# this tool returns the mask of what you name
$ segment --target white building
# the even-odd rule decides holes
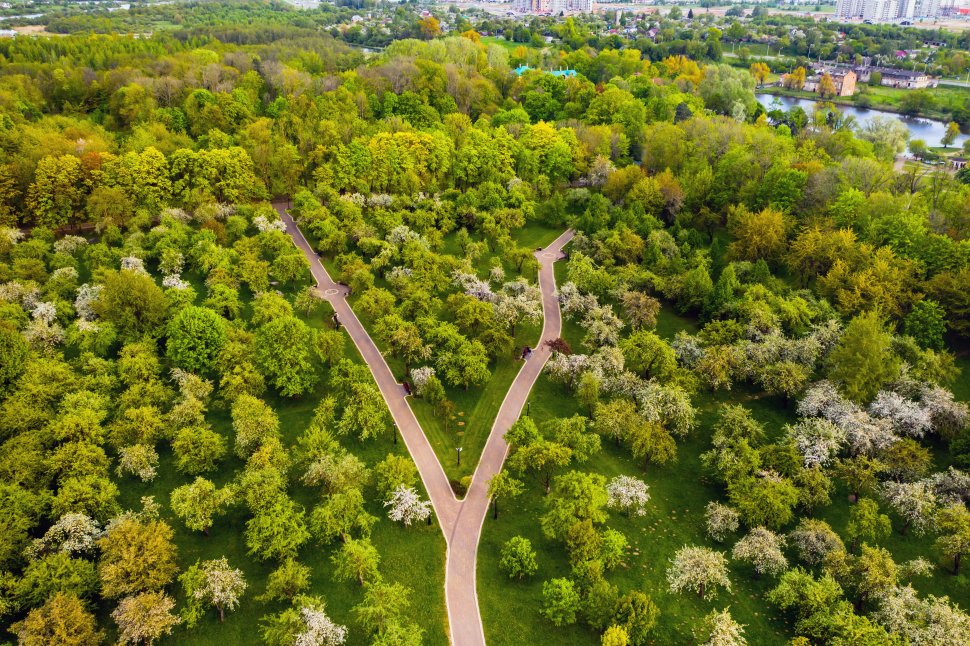
[[[912,20],[918,18],[934,18],[939,17],[941,10],[941,0],[838,0],[836,8],[836,16],[844,19],[859,18],[873,22],[892,22],[898,20]]]

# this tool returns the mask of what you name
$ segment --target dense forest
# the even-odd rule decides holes
[[[469,30],[441,37],[412,15],[409,32],[368,56],[315,27],[311,14],[263,6],[244,24],[176,4],[189,25],[142,37],[90,33],[0,40],[0,618],[20,644],[175,643],[406,644],[447,642],[443,544],[422,485],[370,374],[313,284],[307,260],[292,244],[273,202],[286,205],[332,275],[351,289],[351,303],[398,378],[413,387],[413,406],[458,494],[462,495],[523,347],[535,342],[541,319],[534,253],[569,227],[577,232],[556,272],[565,330],[522,418],[507,432],[511,455],[488,489],[496,508],[484,528],[478,583],[486,635],[493,643],[714,644],[953,644],[970,642],[970,591],[960,558],[970,547],[970,360],[970,189],[941,167],[894,166],[906,134],[889,118],[859,130],[833,106],[821,104],[813,114],[763,111],[748,72],[678,54],[654,60],[633,48],[527,49],[531,70],[515,74],[508,50]]]

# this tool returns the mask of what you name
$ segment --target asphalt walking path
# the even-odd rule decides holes
[[[445,585],[451,641],[454,646],[484,646],[485,642],[476,589],[476,558],[483,522],[488,510],[487,486],[491,477],[500,472],[509,449],[503,435],[518,418],[533,386],[551,353],[545,342],[559,338],[561,330],[561,319],[553,267],[555,262],[564,257],[562,250],[574,234],[568,230],[547,247],[534,253],[540,265],[539,279],[544,319],[540,342],[520,369],[498,412],[467,494],[462,501],[456,498],[445,473],[408,403],[404,388],[397,381],[381,353],[352,310],[347,300],[347,289],[333,281],[311,246],[286,210],[286,202],[275,202],[275,206],[293,242],[305,255],[322,296],[329,302],[369,368],[386,402],[398,431],[414,461],[430,498],[447,544]]]

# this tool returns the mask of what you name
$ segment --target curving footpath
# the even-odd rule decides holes
[[[309,260],[312,274],[323,296],[331,305],[371,371],[429,495],[447,544],[445,586],[451,641],[454,646],[484,646],[485,642],[476,589],[476,559],[482,526],[489,507],[487,488],[489,479],[501,470],[509,449],[503,435],[518,418],[533,386],[550,355],[545,342],[560,337],[561,319],[553,267],[555,262],[564,257],[561,250],[572,239],[573,231],[567,231],[546,248],[535,253],[540,266],[539,279],[544,319],[540,341],[518,373],[497,414],[469,489],[463,501],[456,498],[446,475],[410,407],[403,387],[398,383],[382,355],[347,302],[347,289],[334,282],[282,203],[276,201],[275,206],[293,242]]]

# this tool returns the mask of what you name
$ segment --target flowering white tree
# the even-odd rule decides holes
[[[74,302],[75,311],[80,318],[87,321],[91,321],[98,318],[93,308],[93,304],[99,297],[103,289],[103,285],[86,283],[77,288],[77,295]]]
[[[34,320],[38,320],[50,325],[54,322],[57,316],[57,311],[55,305],[49,302],[39,302],[34,307],[31,313]]]
[[[649,487],[645,482],[635,477],[621,475],[614,478],[607,485],[608,507],[623,510],[627,515],[646,516],[646,503],[650,500]]]
[[[897,587],[881,597],[879,607],[873,614],[873,618],[892,634],[901,636],[904,642],[916,646],[945,646],[970,643],[970,617],[957,606],[950,603],[948,597],[937,597],[930,595],[924,599],[920,599],[914,589],[908,585],[904,587]]]
[[[941,505],[949,505],[970,502],[970,474],[950,466],[946,471],[934,473],[923,480],[929,486],[937,497]]]
[[[118,644],[131,644],[135,646],[144,644],[149,646],[161,637],[171,634],[173,628],[182,621],[172,613],[176,601],[163,592],[143,592],[122,599],[111,615],[119,627]]]
[[[338,646],[346,641],[347,633],[347,628],[336,623],[326,615],[322,603],[310,604],[300,607],[299,614],[304,625],[305,629],[296,636],[293,646]]]
[[[132,271],[137,273],[148,274],[144,266],[144,262],[142,259],[135,256],[126,256],[121,259],[120,264],[120,268],[123,270]]]
[[[54,243],[54,253],[65,253],[73,257],[74,252],[87,246],[88,241],[80,236],[65,236]]]
[[[286,225],[282,220],[276,219],[271,220],[263,215],[259,215],[253,218],[253,224],[259,232],[277,231],[284,232],[286,231]]]
[[[225,557],[219,559],[202,562],[198,569],[198,585],[192,591],[192,597],[198,602],[208,603],[217,608],[220,618],[220,622],[224,621],[225,610],[233,610],[238,606],[240,598],[248,587],[241,570],[232,568]]]
[[[736,543],[732,551],[732,558],[752,564],[756,573],[760,575],[765,574],[776,576],[787,569],[788,564],[783,552],[785,545],[785,538],[763,527],[756,527]]]
[[[935,432],[951,435],[965,428],[970,422],[970,410],[966,402],[956,402],[951,391],[932,384],[923,384],[920,389],[920,401],[924,408],[930,415]]]
[[[709,537],[718,542],[723,542],[727,535],[736,531],[739,526],[739,516],[738,512],[726,505],[712,501],[707,504],[705,512],[706,531]]]
[[[71,512],[63,515],[49,528],[42,538],[35,539],[27,549],[26,554],[28,558],[34,559],[53,552],[63,552],[71,555],[88,554],[94,550],[97,541],[102,535],[102,530],[98,523],[90,517],[84,514]]]
[[[423,396],[425,387],[432,377],[436,376],[436,372],[434,368],[429,366],[422,366],[411,370],[411,380],[415,390],[415,395],[419,396]]]
[[[558,294],[563,316],[570,318],[580,315],[584,315],[589,311],[599,306],[598,301],[594,295],[590,294],[583,294],[573,282],[567,282],[559,288]]]
[[[922,535],[932,527],[934,515],[938,507],[938,500],[935,493],[925,480],[917,482],[902,482],[888,481],[883,483],[880,488],[880,494],[887,504],[903,519],[904,523],[900,533],[904,534],[911,526],[917,535]]]
[[[587,331],[584,342],[588,347],[595,348],[603,346],[615,346],[619,341],[619,334],[624,322],[615,314],[611,305],[594,307],[586,312],[581,324]]]
[[[674,385],[664,385],[655,379],[645,381],[638,378],[638,383],[631,394],[637,403],[640,413],[646,420],[661,424],[676,436],[685,437],[696,425],[696,411],[691,402],[689,394],[681,387]]]
[[[498,323],[504,327],[514,329],[519,321],[524,320],[534,323],[541,321],[542,315],[541,291],[534,285],[530,285],[523,277],[514,281],[506,282],[499,293],[494,296],[494,316]]]
[[[391,494],[391,498],[383,505],[390,508],[388,515],[391,520],[401,522],[406,526],[410,526],[414,522],[428,519],[431,513],[431,502],[422,500],[414,488],[401,485]]]
[[[670,592],[679,593],[686,591],[696,592],[700,598],[705,598],[706,593],[711,599],[715,596],[718,588],[722,587],[729,591],[731,587],[727,567],[727,558],[721,553],[701,546],[685,546],[675,553],[667,570],[666,576]]]
[[[827,554],[844,548],[844,544],[839,536],[827,522],[818,519],[806,518],[800,521],[798,525],[788,536],[795,547],[802,561],[810,565],[821,563]]]
[[[182,291],[190,288],[191,284],[187,281],[181,278],[179,273],[163,276],[162,284],[164,288]]]
[[[898,393],[891,391],[880,391],[869,407],[869,412],[875,417],[888,420],[896,433],[917,438],[921,438],[932,429],[932,417],[929,411],[916,402],[905,398]]]
[[[747,644],[744,634],[744,627],[734,620],[730,613],[728,607],[721,611],[714,611],[705,617],[700,630],[700,638],[705,640],[700,642],[701,646],[743,646]]]
[[[459,270],[455,270],[453,274],[453,280],[463,291],[467,295],[482,301],[491,302],[495,301],[495,295],[488,281],[484,280],[473,274]]]
[[[118,465],[116,470],[119,477],[129,472],[145,482],[153,480],[156,475],[159,458],[157,451],[153,446],[146,444],[136,444],[120,448]]]
[[[845,442],[846,434],[844,430],[826,419],[820,418],[806,418],[793,425],[786,425],[786,434],[803,457],[805,467],[827,466],[838,453]]]

